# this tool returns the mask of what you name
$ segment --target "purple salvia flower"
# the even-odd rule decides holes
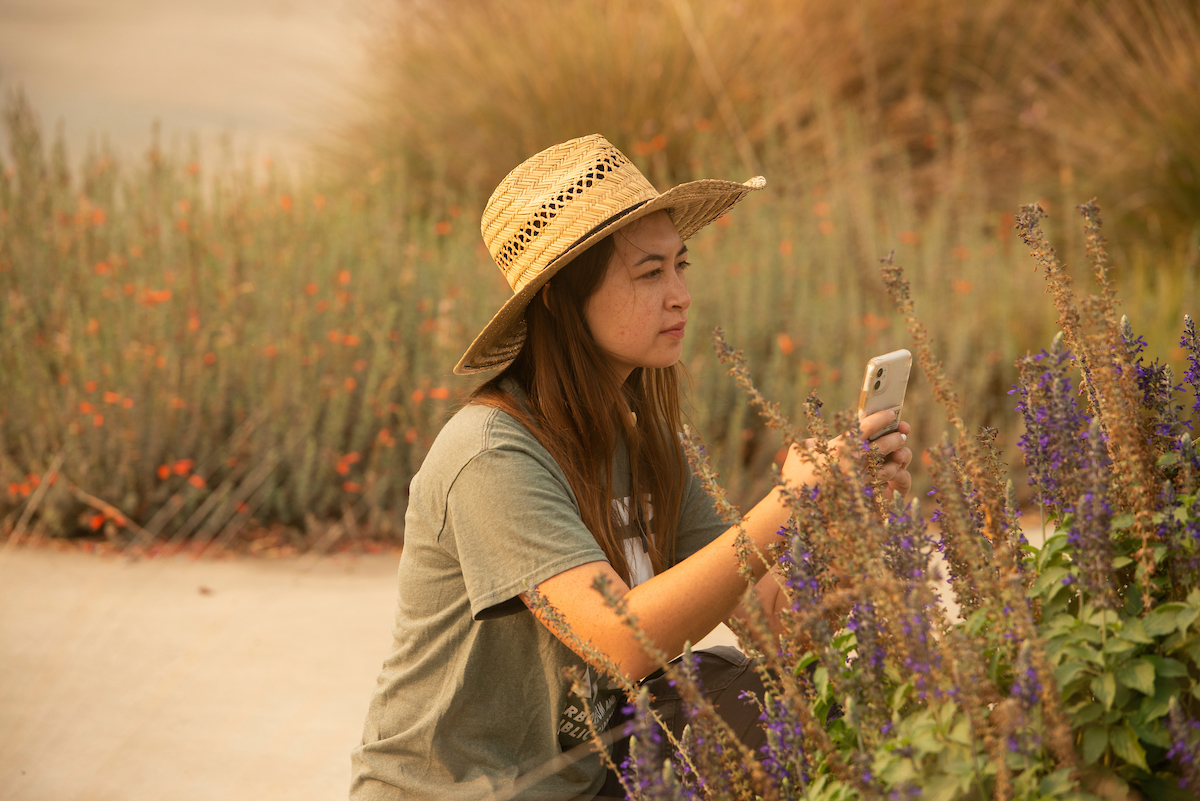
[[[1189,367],[1184,376],[1184,381],[1191,387],[1195,400],[1192,410],[1194,416],[1200,419],[1200,342],[1194,321],[1190,316],[1184,314],[1184,332],[1181,338],[1180,343],[1185,352]]]
[[[1108,501],[1109,490],[1108,478],[1111,468],[1104,437],[1098,423],[1094,420],[1087,434],[1088,447],[1083,474],[1083,491],[1076,505],[1067,536],[1068,542],[1074,547],[1074,557],[1082,589],[1089,595],[1093,605],[1109,609],[1114,603],[1111,580],[1112,564],[1112,543],[1110,534],[1113,511]]]
[[[1037,500],[1066,513],[1075,499],[1075,493],[1063,485],[1063,477],[1075,475],[1080,465],[1078,442],[1080,433],[1088,422],[1088,416],[1079,408],[1068,372],[1073,357],[1064,347],[1061,333],[1054,338],[1050,350],[1025,357],[1018,362],[1020,382],[1012,391],[1021,395],[1016,409],[1022,413],[1026,430],[1019,441],[1029,473],[1029,484],[1034,486]]]

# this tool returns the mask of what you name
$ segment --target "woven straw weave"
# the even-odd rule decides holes
[[[518,355],[525,338],[524,310],[532,297],[559,270],[587,248],[620,227],[656,211],[666,209],[683,240],[720,216],[750,192],[766,185],[760,176],[744,184],[717,180],[703,180],[682,184],[660,195],[628,159],[600,135],[591,135],[550,147],[520,164],[501,182],[486,205],[480,226],[485,244],[515,293],[482,331],[455,368],[455,373],[466,374],[504,367]]]

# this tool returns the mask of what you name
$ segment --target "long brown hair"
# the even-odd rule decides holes
[[[542,290],[525,308],[526,338],[518,357],[498,375],[474,391],[473,400],[508,412],[529,429],[564,471],[579,504],[581,518],[616,571],[628,583],[631,572],[616,530],[619,524],[611,501],[613,492],[612,459],[621,435],[627,441],[631,472],[630,522],[643,537],[655,574],[667,567],[673,558],[684,476],[684,458],[677,438],[680,427],[678,367],[636,368],[622,384],[591,336],[584,315],[584,305],[601,283],[615,248],[611,234],[578,256],[553,277],[550,291]],[[526,394],[528,410],[500,387],[505,378],[514,379]],[[651,526],[647,497],[654,506]]]

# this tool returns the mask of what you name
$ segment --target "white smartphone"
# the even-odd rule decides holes
[[[906,349],[901,349],[896,351],[871,358],[866,366],[863,384],[858,405],[858,415],[860,420],[872,414],[887,410],[894,411],[894,418],[890,424],[869,438],[872,441],[897,430],[898,426],[912,362],[912,354]]]

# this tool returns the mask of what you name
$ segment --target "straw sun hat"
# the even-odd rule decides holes
[[[660,194],[621,152],[599,135],[590,135],[554,146],[531,157],[510,172],[493,193],[484,210],[480,229],[487,247],[515,293],[476,338],[453,371],[461,375],[504,367],[518,355],[525,338],[525,308],[536,293],[555,273],[582,252],[617,229],[658,210],[666,210],[684,241],[727,211],[751,191],[765,187],[765,179],[759,176],[745,183],[714,180],[687,182]]]

